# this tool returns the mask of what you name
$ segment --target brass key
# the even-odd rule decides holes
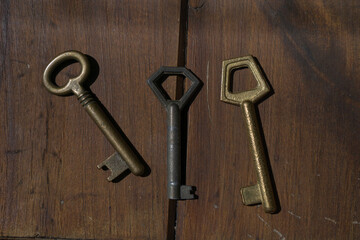
[[[251,148],[254,158],[256,174],[257,174],[257,184],[252,186],[246,187],[241,189],[242,198],[244,205],[249,205],[262,204],[265,212],[268,213],[273,213],[278,210],[277,201],[275,200],[275,196],[270,175],[270,170],[261,135],[261,130],[258,123],[256,114],[255,105],[270,93],[270,88],[265,79],[258,65],[252,56],[244,57],[223,61],[222,68],[221,96],[220,99],[224,102],[240,106],[244,113],[244,117],[248,131]],[[256,88],[252,90],[239,93],[234,93],[230,91],[230,85],[232,73],[237,69],[245,68],[245,67],[249,68],[252,72],[258,84]]]
[[[116,151],[115,153],[102,163],[98,165],[98,168],[107,168],[111,170],[112,174],[108,178],[109,182],[113,180],[128,169],[134,174],[138,176],[144,174],[145,168],[144,164],[140,160],[126,141],[112,121],[104,111],[98,100],[88,87],[89,83],[90,63],[85,55],[76,51],[69,51],[61,54],[51,61],[44,72],[43,79],[43,83],[49,92],[61,96],[67,96],[75,94],[83,107],[112,145]],[[64,63],[70,60],[74,60],[80,62],[82,69],[80,75],[74,78],[70,79],[66,85],[62,87],[58,86],[53,78],[54,71]]]

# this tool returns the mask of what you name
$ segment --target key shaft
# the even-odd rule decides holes
[[[144,167],[139,161],[137,156],[128,144],[116,127],[113,122],[107,115],[104,111],[102,107],[99,103],[96,97],[88,90],[78,96],[78,99],[88,114],[105,136],[120,156],[126,163],[131,172],[135,175],[142,175],[144,171]]]
[[[177,104],[173,103],[170,103],[167,108],[167,169],[168,173],[167,176],[168,180],[167,187],[168,191],[168,195],[170,199],[180,199],[181,197],[180,189],[181,183],[181,112]]]
[[[267,163],[268,161],[265,151],[258,122],[256,114],[255,107],[253,103],[246,100],[242,105],[243,114],[248,131],[248,135],[250,142],[250,147],[254,159],[256,175],[257,175],[257,182],[258,192],[253,194],[246,192],[247,188],[242,188],[241,191],[243,197],[243,201],[245,205],[252,205],[262,203],[265,212],[275,212],[277,208],[275,200],[274,192],[270,176],[270,171]],[[259,192],[262,198],[258,200]]]
[[[167,184],[168,198],[171,199],[194,199],[195,197],[194,193],[196,188],[192,186],[182,185],[181,178],[182,169],[181,163],[182,157],[181,153],[182,151],[181,144],[182,146],[181,135],[181,111],[178,105],[175,102],[171,103],[171,101],[167,107],[167,169],[168,173],[167,176],[168,180]]]

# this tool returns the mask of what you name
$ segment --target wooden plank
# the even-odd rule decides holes
[[[197,186],[199,199],[178,206],[177,237],[183,239],[360,239],[360,217],[359,213],[360,199],[359,125],[360,109],[359,99],[360,87],[359,46],[360,34],[358,26],[360,17],[359,4],[352,1],[232,1],[205,1],[191,0],[189,4],[187,66],[204,81],[205,85],[190,109],[188,137],[187,182]],[[248,55],[257,57],[273,88],[275,93],[258,106],[281,207],[281,212],[271,215],[263,213],[262,207],[248,207],[241,204],[240,188],[256,183],[254,168],[248,148],[248,142],[240,108],[220,102],[221,61],[227,59]],[[249,88],[252,84],[248,74],[235,79],[242,89]]]
[[[3,238],[16,237],[103,239],[164,239],[167,233],[167,218],[168,201],[166,195],[166,113],[146,84],[146,79],[162,65],[176,65],[178,54],[180,3],[176,1],[161,0],[157,1],[69,1],[1,1],[1,53],[0,106],[3,111],[1,115],[0,162],[0,234]],[[108,183],[106,179],[109,173],[97,170],[96,165],[115,152],[78,103],[75,97],[62,98],[51,94],[42,86],[42,74],[49,61],[60,53],[71,49],[82,51],[97,60],[99,67],[99,77],[91,87],[153,171],[149,176],[143,178],[130,175],[118,183]],[[71,67],[61,73],[61,81],[75,74],[79,68]]]

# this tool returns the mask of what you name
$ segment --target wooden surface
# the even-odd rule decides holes
[[[166,192],[166,112],[146,84],[146,79],[162,65],[177,66],[178,51],[180,4],[176,1],[70,1],[1,1],[2,30],[1,35],[1,63],[0,96],[1,102],[0,177],[0,236],[23,237],[54,237],[84,239],[164,239],[167,233],[168,203]],[[150,176],[142,178],[130,175],[118,183],[110,183],[105,179],[110,173],[97,170],[96,166],[115,151],[82,108],[74,96],[62,98],[49,93],[42,85],[42,74],[49,61],[62,52],[71,49],[82,51],[97,60],[100,70],[99,76],[91,88],[111,114],[152,170]],[[62,75],[62,80],[77,73],[71,70]]]
[[[177,231],[179,239],[360,239],[360,169],[359,146],[360,91],[359,42],[359,3],[348,1],[201,1],[190,0],[189,7],[187,65],[205,82],[205,86],[190,110],[187,181],[198,186],[199,200],[179,205]],[[273,215],[265,214],[261,207],[248,207],[241,204],[240,187],[257,183],[254,168],[248,148],[248,141],[240,107],[220,102],[221,61],[227,59],[239,57],[250,54],[257,58],[274,90],[274,94],[258,106],[274,177],[281,205],[281,212]],[[248,89],[252,84],[248,73],[243,77],[240,71],[237,81],[242,81],[237,88]]]
[[[0,56],[0,107],[3,111],[0,117],[0,238],[133,239],[175,239],[217,239],[360,239],[360,188],[359,127],[360,112],[359,21],[359,4],[354,1],[233,1],[160,1],[8,1],[0,1],[1,33]],[[97,171],[96,166],[115,151],[78,103],[75,97],[60,97],[50,94],[42,85],[42,74],[49,61],[61,52],[72,49],[82,51],[97,61],[100,75],[91,88],[109,111],[152,170],[148,177],[137,177],[131,174],[118,183],[107,183],[106,178],[110,172]],[[248,207],[241,204],[240,188],[257,182],[240,107],[220,102],[221,61],[249,54],[257,57],[275,93],[258,106],[281,208],[278,214],[265,214],[260,206]],[[165,110],[146,84],[146,79],[162,65],[173,66],[185,64],[204,82],[204,86],[192,105],[188,114],[187,184],[196,186],[199,199],[191,201],[169,202],[166,195],[166,115]],[[235,73],[234,88],[239,91],[251,88],[255,84],[249,71],[242,71]],[[71,66],[62,71],[59,77],[62,83],[79,71],[79,66]],[[167,82],[166,88],[174,92],[182,88],[178,81],[177,85]]]

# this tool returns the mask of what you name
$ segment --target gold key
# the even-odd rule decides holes
[[[236,105],[241,107],[243,111],[246,124],[248,130],[248,134],[255,164],[255,168],[257,176],[257,184],[252,186],[242,188],[241,191],[243,203],[246,205],[262,204],[265,212],[268,213],[275,213],[278,209],[277,202],[275,199],[275,194],[270,175],[270,169],[268,165],[268,160],[266,155],[259,125],[256,114],[255,105],[261,101],[264,97],[270,93],[270,89],[261,70],[252,56],[248,56],[244,57],[223,61],[222,68],[221,93],[220,101]],[[230,85],[232,73],[236,70],[243,68],[249,68],[252,72],[258,84],[255,89],[239,93],[234,93],[230,91]]]
[[[43,83],[49,92],[61,96],[76,95],[80,103],[112,145],[115,148],[116,152],[98,166],[98,168],[107,168],[111,170],[111,176],[108,177],[108,181],[112,181],[128,169],[134,174],[138,176],[144,174],[145,167],[136,154],[129,145],[120,132],[117,127],[107,115],[103,109],[95,95],[93,94],[88,86],[90,83],[89,72],[90,74],[90,63],[85,55],[76,51],[69,51],[61,54],[51,61],[44,72],[43,79]],[[74,60],[80,62],[82,69],[80,75],[69,80],[67,84],[60,88],[55,82],[53,75],[56,69],[66,62],[71,60]]]

